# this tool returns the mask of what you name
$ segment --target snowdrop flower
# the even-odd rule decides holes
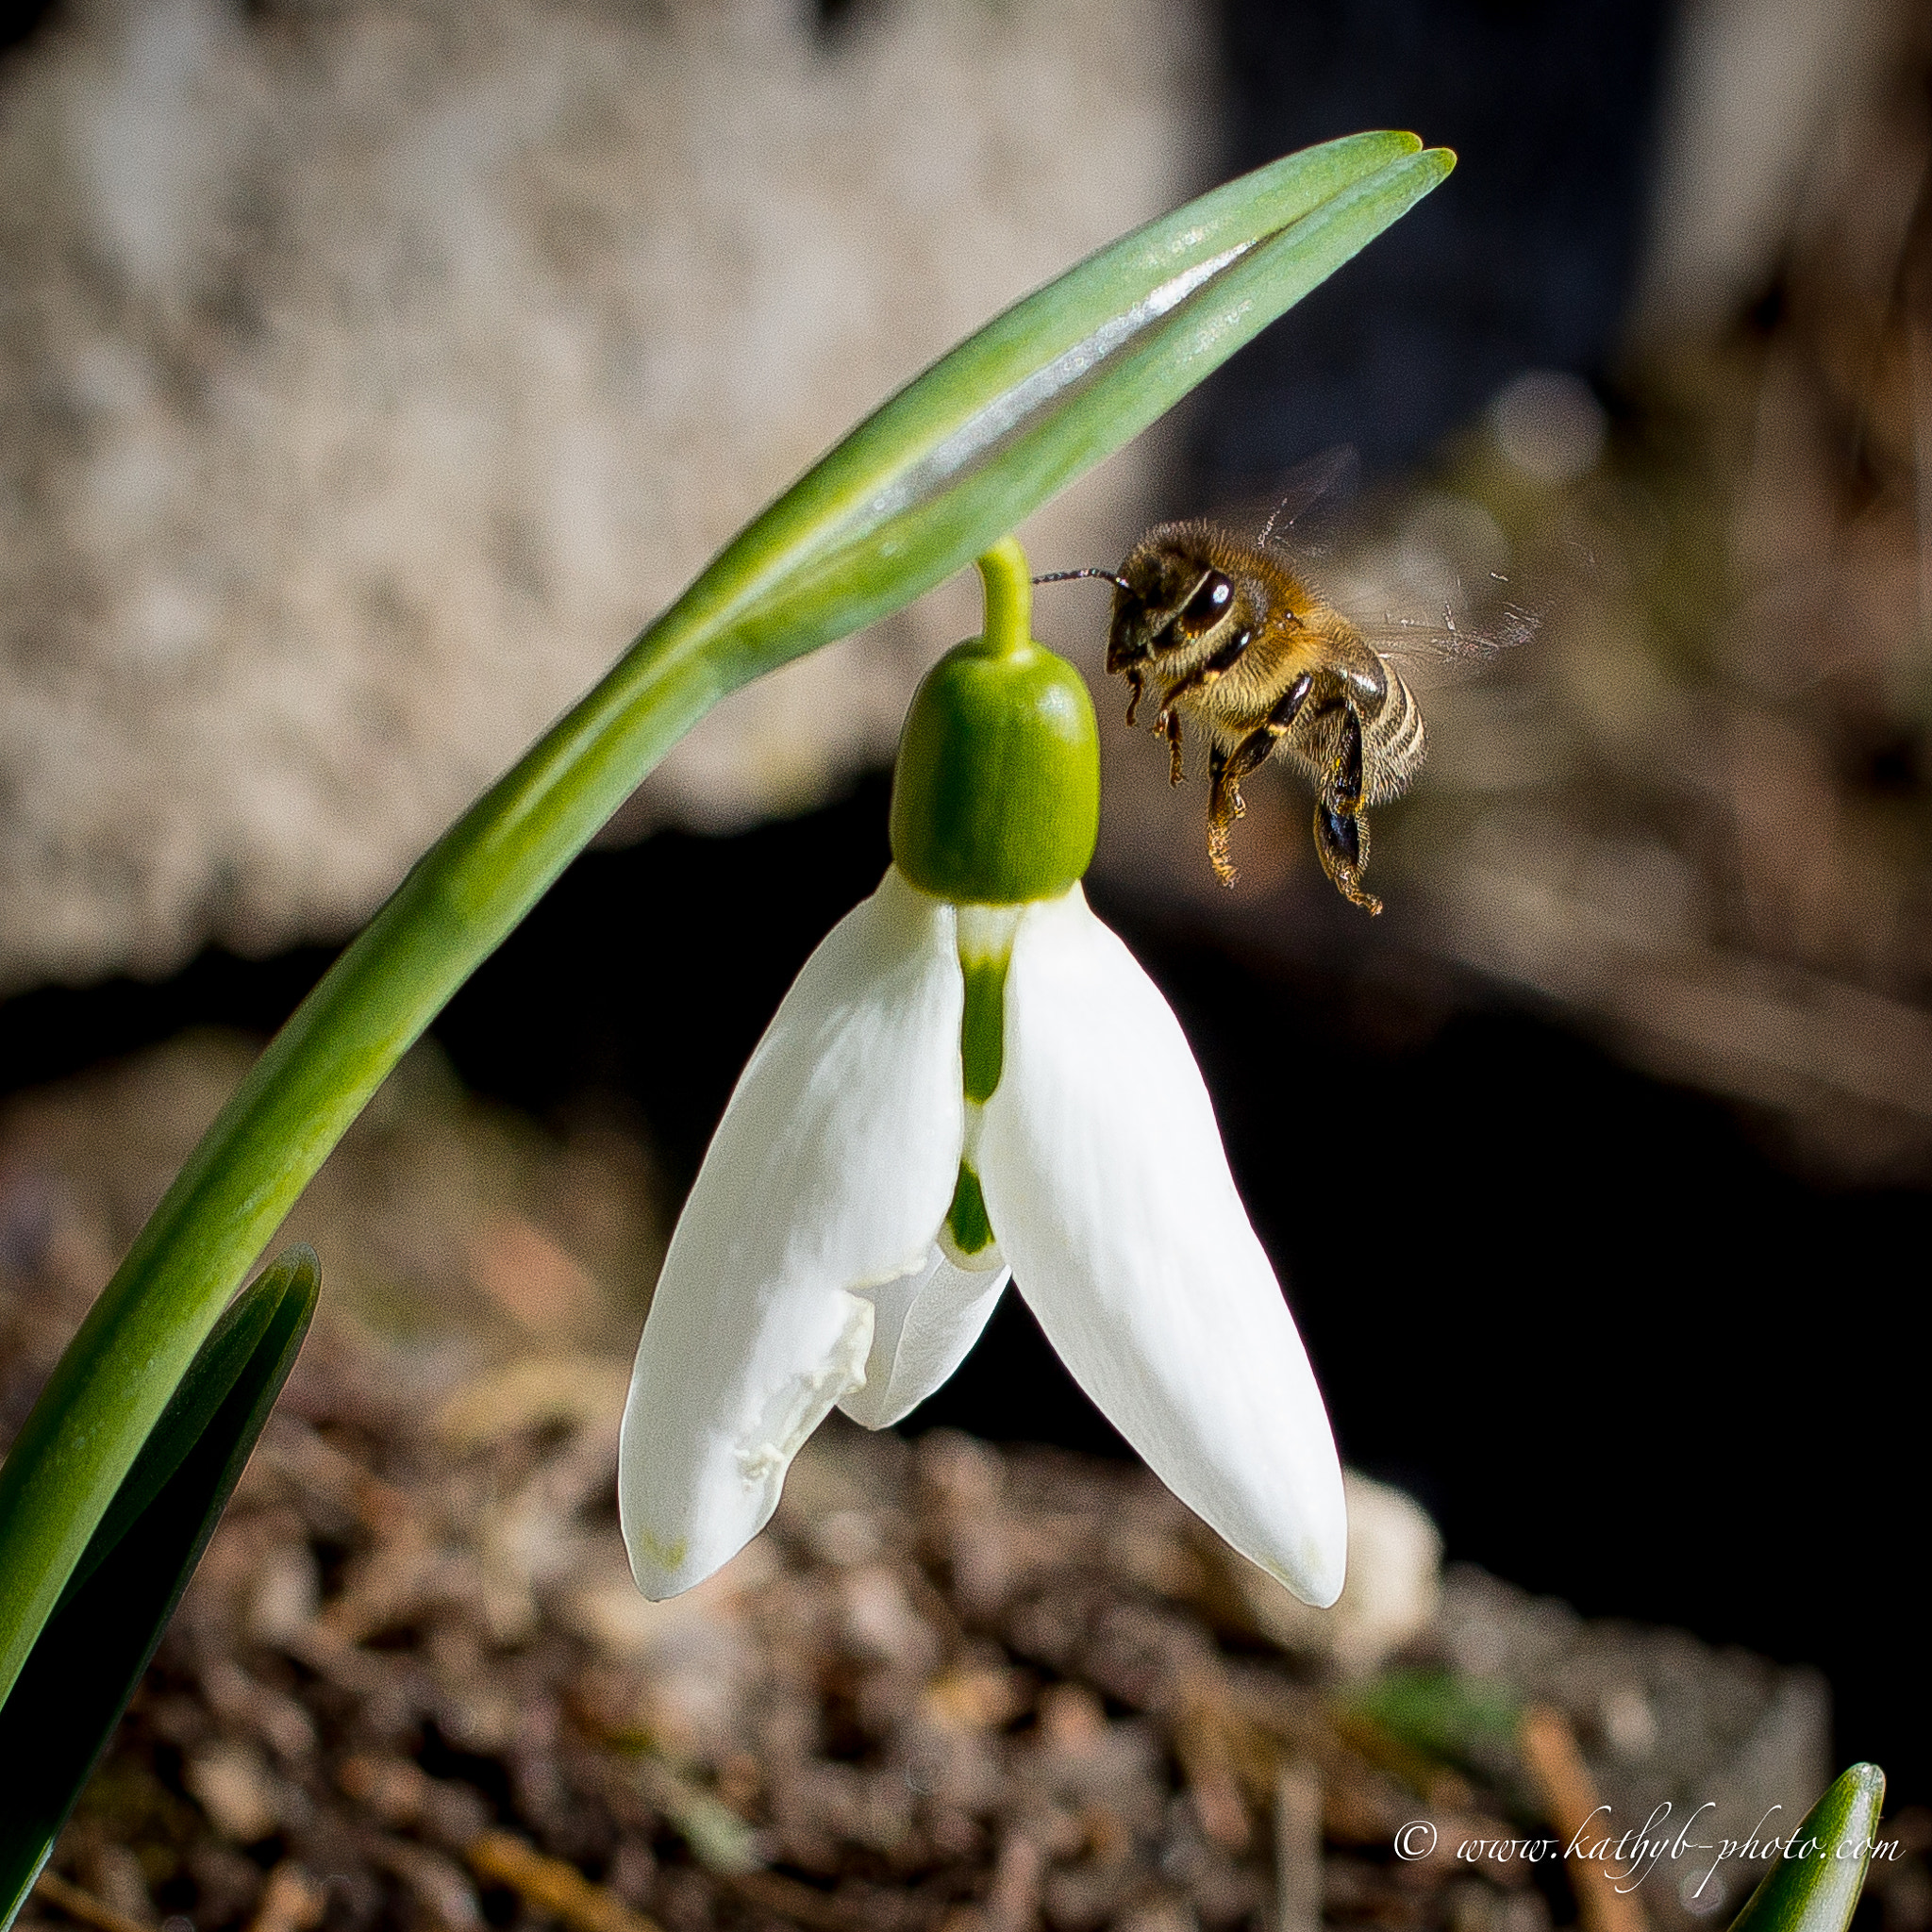
[[[757,1534],[774,1512],[791,1458],[835,1404],[870,1428],[896,1422],[945,1381],[982,1332],[1010,1275],[1076,1380],[1169,1486],[1233,1545],[1310,1604],[1330,1605],[1341,1588],[1346,1525],[1340,1470],[1319,1391],[1271,1267],[1236,1195],[1204,1084],[1174,1014],[1123,943],[1089,911],[1079,887],[1098,829],[1097,744],[1091,702],[1077,672],[1030,641],[1025,558],[1009,539],[987,558],[988,635],[948,654],[914,697],[894,780],[891,867],[875,893],[843,920],[806,963],[735,1090],[671,1242],[636,1359],[619,1455],[622,1524],[639,1588],[662,1599],[708,1577]]]

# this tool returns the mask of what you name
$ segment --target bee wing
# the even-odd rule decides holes
[[[1206,513],[1207,520],[1226,530],[1234,541],[1299,561],[1331,553],[1352,535],[1360,503],[1360,462],[1353,445],[1335,445],[1306,458],[1282,475],[1270,474],[1236,487],[1232,493],[1218,494]]]
[[[1433,601],[1422,599],[1395,603],[1381,609],[1354,609],[1350,614],[1374,648],[1392,660],[1410,681],[1425,685],[1452,680],[1457,675],[1486,669],[1504,654],[1534,641],[1542,625],[1544,610],[1518,598],[1507,577],[1493,574],[1484,594],[1458,584],[1455,594]]]
[[[1324,450],[1299,463],[1282,478],[1273,506],[1255,539],[1257,544],[1288,550],[1299,556],[1319,555],[1332,546],[1338,531],[1355,506],[1360,488],[1360,460],[1355,446],[1342,444]]]

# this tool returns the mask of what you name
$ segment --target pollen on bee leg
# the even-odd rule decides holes
[[[1207,841],[1208,853],[1212,869],[1223,884],[1233,887],[1238,875],[1229,852],[1231,824],[1243,813],[1239,794],[1229,782],[1226,762],[1217,752],[1212,760],[1214,782],[1209,803]]]
[[[1231,889],[1237,882],[1239,874],[1229,855],[1229,826],[1228,823],[1209,821],[1207,844],[1209,862],[1218,879]]]

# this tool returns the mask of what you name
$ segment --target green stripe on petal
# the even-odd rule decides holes
[[[961,1163],[955,1192],[948,1213],[946,1224],[953,1242],[962,1256],[969,1258],[981,1255],[992,1246],[993,1236],[979,1178],[972,1168]]]

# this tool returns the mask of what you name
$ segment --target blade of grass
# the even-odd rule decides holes
[[[315,1170],[404,1051],[660,758],[722,696],[766,671],[907,603],[971,559],[1067,482],[1132,436],[1446,176],[1454,158],[1402,133],[1371,133],[1287,157],[1130,234],[1006,311],[891,399],[737,537],[594,688],[432,848],[270,1045],[168,1191],[66,1353],[0,1472],[0,1697],[6,1693],[139,1447],[217,1313]]]

